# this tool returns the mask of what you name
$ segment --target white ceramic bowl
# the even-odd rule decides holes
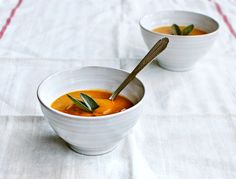
[[[88,155],[99,155],[111,151],[128,133],[135,124],[142,111],[142,104],[145,91],[143,84],[140,80],[136,78],[120,93],[125,96],[135,104],[134,106],[122,112],[100,117],[84,117],[76,116],[60,112],[51,108],[51,104],[55,99],[64,94],[73,91],[85,89],[103,89],[111,91],[115,90],[120,83],[127,77],[128,73],[124,71],[116,69],[103,67],[83,67],[83,68],[60,72],[50,76],[41,83],[38,88],[37,94],[41,107],[43,113],[45,117],[49,122],[51,126],[57,134],[69,144],[71,148],[77,152]]]
[[[201,14],[192,12],[184,11],[162,11],[147,15],[141,18],[140,23],[141,30],[143,38],[145,42],[149,49],[159,40],[164,37],[168,37],[170,41],[167,48],[157,57],[159,64],[164,68],[173,71],[183,71],[190,70],[199,59],[205,55],[212,45],[216,38],[219,30],[219,25],[217,21],[208,16]],[[207,34],[194,36],[184,36],[168,35],[160,33],[154,32],[151,30],[159,26],[171,25],[175,23],[179,25],[187,25],[194,24],[196,28],[202,29],[207,32]]]

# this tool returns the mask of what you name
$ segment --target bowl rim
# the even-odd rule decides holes
[[[219,29],[220,29],[220,25],[219,24],[215,19],[210,16],[197,12],[192,11],[178,10],[160,10],[162,11],[157,11],[153,13],[149,13],[141,17],[139,21],[139,24],[142,29],[156,35],[160,35],[173,38],[186,38],[184,39],[193,38],[199,38],[214,35],[212,34],[218,33]],[[163,13],[165,12],[169,12],[184,13],[188,13],[192,14],[199,15],[212,20],[217,26],[216,30],[212,31],[212,32],[200,35],[193,35],[189,36],[175,35],[161,33],[157,32],[153,32],[153,31],[148,29],[142,24],[142,20],[147,17],[150,16],[152,16],[159,13]]]
[[[140,83],[143,89],[143,95],[139,101],[131,107],[123,111],[117,113],[101,116],[92,116],[94,117],[88,116],[78,116],[65,113],[62,112],[52,108],[52,107],[45,104],[41,99],[40,94],[39,96],[40,89],[43,83],[49,80],[55,76],[59,75],[59,74],[68,72],[77,71],[86,68],[100,68],[114,70],[126,73],[126,74],[130,74],[127,71],[110,67],[96,66],[83,66],[85,67],[81,67],[73,68],[68,70],[64,70],[56,72],[50,75],[41,81],[38,86],[36,91],[38,100],[42,106],[43,106],[48,110],[53,113],[67,118],[80,120],[91,121],[110,119],[118,116],[125,115],[125,114],[134,110],[143,103],[146,92],[144,83],[137,77],[133,78],[136,79],[140,82]]]

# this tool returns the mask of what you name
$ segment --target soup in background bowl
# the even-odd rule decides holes
[[[53,102],[61,96],[77,90],[81,91],[82,90],[101,89],[109,91],[114,91],[127,76],[129,73],[121,70],[110,68],[93,66],[91,67],[86,67],[59,72],[50,76],[39,85],[37,92],[38,99],[40,103],[42,111],[45,117],[58,136],[65,140],[74,151],[87,155],[98,155],[106,153],[114,149],[123,138],[127,136],[130,131],[135,125],[142,113],[142,106],[145,93],[145,88],[142,82],[137,77],[125,87],[121,93],[121,95],[128,99],[133,105],[127,109],[116,113],[103,116],[78,116],[69,114],[56,110],[51,106]]]
[[[171,25],[167,26],[159,26],[153,29],[153,30],[151,31],[156,32],[169,35],[175,35],[172,33],[172,29]],[[200,29],[194,27],[192,31],[188,34],[188,36],[192,36],[199,35],[207,34],[208,33]],[[179,26],[180,30],[182,31],[188,26]]]

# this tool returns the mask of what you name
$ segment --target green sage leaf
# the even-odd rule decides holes
[[[89,108],[85,105],[87,104],[73,97],[68,94],[67,95],[76,106],[83,110],[88,112],[92,112],[93,111],[89,109],[91,108]]]
[[[194,25],[192,24],[186,27],[182,30],[182,35],[187,35],[191,33],[194,28]]]
[[[180,29],[178,25],[177,24],[173,24],[171,27],[172,34],[175,35],[181,35],[182,34]]]
[[[98,108],[100,106],[93,100],[95,99],[93,99],[89,96],[83,93],[80,93],[80,96],[81,98],[89,109],[90,110],[92,111]]]

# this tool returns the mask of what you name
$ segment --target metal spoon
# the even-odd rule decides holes
[[[168,43],[169,43],[169,39],[167,38],[163,38],[157,42],[147,54],[141,61],[127,77],[120,85],[112,94],[109,98],[109,100],[114,100],[123,89],[127,86],[129,82],[131,82],[140,71],[148,64],[159,54],[166,48]]]

